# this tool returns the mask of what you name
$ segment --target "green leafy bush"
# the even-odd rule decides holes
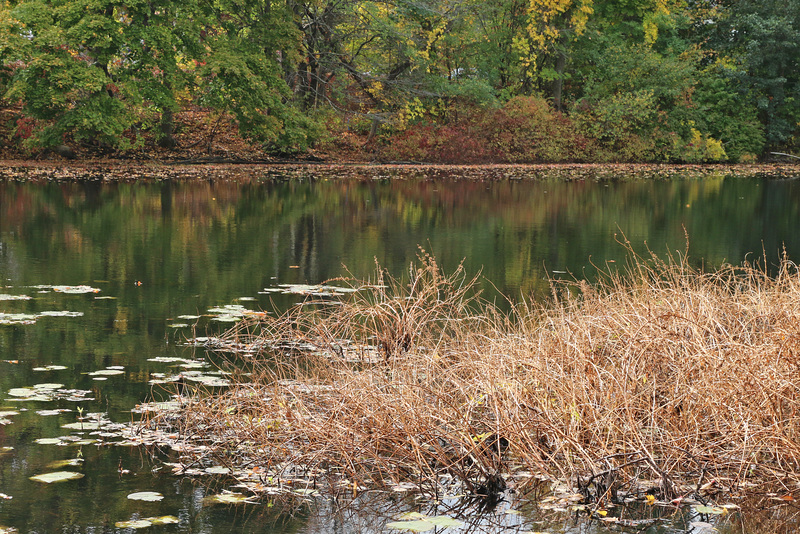
[[[571,117],[579,132],[584,136],[596,141],[597,147],[593,157],[594,161],[659,161],[663,158],[660,148],[666,135],[658,127],[661,116],[658,109],[653,91],[648,90],[615,94],[601,99],[593,104],[587,100],[581,101],[573,112]]]
[[[480,131],[486,135],[489,145],[502,161],[515,163],[560,162],[582,159],[586,156],[581,149],[587,143],[576,135],[571,121],[561,113],[554,110],[544,98],[519,96],[511,99],[502,107],[484,117],[480,124]]]

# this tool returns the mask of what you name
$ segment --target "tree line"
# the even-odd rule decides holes
[[[343,130],[356,131],[386,159],[448,161],[750,161],[774,151],[792,152],[800,147],[800,0],[279,0],[8,0],[0,6],[0,99],[6,109],[13,110],[10,141],[31,149],[76,143],[123,151],[153,141],[166,148],[175,145],[176,113],[192,105],[233,119],[242,137],[276,153],[298,152],[333,139]]]

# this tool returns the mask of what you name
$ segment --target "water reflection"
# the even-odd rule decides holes
[[[357,523],[335,514],[286,516],[269,507],[237,508],[203,505],[204,487],[193,480],[176,478],[151,461],[147,451],[89,445],[41,445],[34,440],[70,434],[61,426],[75,421],[78,411],[107,412],[111,421],[131,421],[131,408],[151,394],[150,375],[175,371],[173,365],[153,358],[206,358],[180,342],[193,333],[169,326],[179,315],[204,315],[211,307],[237,303],[240,297],[254,298],[246,306],[261,309],[283,308],[296,297],[259,291],[279,284],[316,283],[347,273],[363,278],[374,271],[376,261],[395,275],[401,274],[422,248],[434,254],[449,272],[463,260],[468,272],[483,271],[486,290],[512,296],[547,294],[549,276],[593,276],[595,266],[622,265],[626,252],[619,242],[624,234],[639,251],[683,251],[688,234],[691,258],[707,264],[736,263],[763,250],[774,261],[783,247],[791,259],[800,256],[800,188],[795,180],[773,181],[718,176],[701,180],[582,182],[531,181],[365,180],[328,181],[319,176],[302,181],[272,180],[241,185],[218,181],[101,184],[97,182],[49,184],[0,183],[0,282],[2,294],[31,296],[30,300],[0,300],[0,313],[76,312],[82,316],[42,317],[33,324],[0,325],[0,400],[0,411],[17,410],[0,429],[0,491],[14,498],[0,500],[0,526],[14,526],[21,532],[113,532],[117,521],[170,514],[180,518],[180,524],[155,527],[168,532],[299,531],[359,532],[381,529],[390,514],[360,518]],[[56,382],[91,392],[92,401],[57,400],[21,402],[8,395],[9,389]],[[83,479],[48,486],[28,480],[30,476],[48,471],[52,461],[80,458]],[[545,527],[551,532],[599,532],[600,527],[528,511],[524,528]],[[89,284],[100,293],[64,294],[31,286]],[[133,503],[125,497],[131,492],[153,490],[166,495],[160,503]],[[661,525],[666,532],[685,528],[686,518]],[[88,373],[119,367],[123,373],[97,377]],[[219,330],[225,326],[204,320],[199,323],[202,330]],[[46,416],[35,413],[43,409],[63,411]]]

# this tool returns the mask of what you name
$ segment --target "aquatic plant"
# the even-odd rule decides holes
[[[220,463],[258,468],[264,481],[300,477],[356,493],[367,487],[403,487],[410,482],[425,493],[462,492],[491,497],[511,486],[521,489],[538,478],[560,483],[597,505],[634,498],[680,503],[694,498],[707,504],[710,495],[722,492],[751,492],[778,484],[796,489],[800,483],[800,278],[795,265],[785,259],[774,277],[757,264],[724,265],[709,272],[691,265],[685,254],[638,256],[632,252],[624,269],[603,271],[598,281],[553,282],[551,299],[512,304],[510,313],[477,297],[475,282],[460,269],[446,276],[433,258],[424,254],[401,280],[381,272],[338,300],[307,300],[281,316],[252,317],[239,323],[212,344],[215,349],[228,352],[242,372],[227,390],[185,399],[178,415],[150,416],[146,424],[178,426],[182,436],[200,436],[204,445],[197,454],[206,457],[211,451]]]

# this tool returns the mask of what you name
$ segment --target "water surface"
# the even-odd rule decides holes
[[[205,354],[181,343],[195,333],[222,331],[226,324],[203,319],[189,321],[203,332],[180,326],[180,315],[203,315],[214,306],[238,304],[257,309],[285,308],[294,297],[262,292],[279,284],[316,283],[349,273],[362,278],[374,272],[376,263],[399,276],[423,249],[434,254],[448,272],[463,261],[468,273],[482,272],[486,295],[539,296],[547,293],[548,277],[593,276],[596,269],[624,264],[627,252],[620,242],[627,238],[638,252],[682,253],[688,244],[692,263],[712,266],[765,256],[774,264],[783,250],[793,260],[800,258],[800,181],[725,177],[663,181],[619,180],[599,182],[440,180],[423,177],[415,180],[329,180],[320,175],[304,180],[263,179],[241,184],[219,181],[111,183],[91,182],[39,183],[0,182],[0,295],[0,313],[75,312],[69,316],[44,316],[29,324],[0,324],[0,411],[15,411],[0,428],[0,490],[12,499],[0,499],[0,525],[26,532],[116,532],[116,521],[169,514],[178,517],[179,524],[149,527],[151,532],[276,532],[360,531],[359,519],[311,519],[302,512],[289,518],[265,506],[226,507],[204,504],[205,481],[174,477],[141,448],[36,443],[36,439],[90,434],[62,428],[82,413],[105,413],[113,422],[129,422],[138,417],[129,410],[154,394],[167,395],[147,383],[153,373],[170,373],[174,365],[153,358],[208,359]],[[55,382],[82,391],[89,400],[17,401],[10,389]],[[47,486],[28,477],[58,469],[48,467],[53,461],[79,458],[83,463],[67,469],[86,475],[80,479]],[[134,491],[160,491],[166,498],[152,504],[126,499]],[[603,531],[566,522],[545,525],[550,532]],[[99,291],[73,294],[46,287],[87,285]],[[123,373],[101,377],[87,374],[112,367]],[[37,410],[71,410],[42,416]],[[519,529],[535,515],[514,522]],[[377,532],[382,523],[366,521]],[[57,365],[66,369],[34,370]]]

